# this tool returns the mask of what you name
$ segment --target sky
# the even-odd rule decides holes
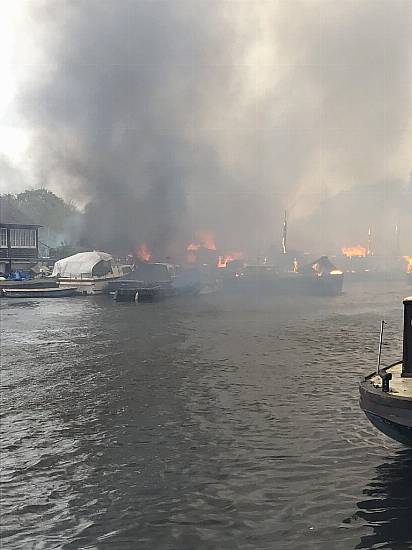
[[[28,79],[38,74],[38,68],[41,61],[40,48],[35,43],[35,33],[31,34],[30,7],[31,2],[23,0],[1,0],[0,7],[1,12],[0,23],[0,69],[1,73],[0,102],[0,183],[2,192],[18,192],[37,184],[30,161],[27,157],[32,134],[32,130],[25,118],[21,116],[18,99],[20,91]]]
[[[2,0],[0,26],[0,181],[3,192],[17,192],[29,187],[44,186],[87,208],[92,221],[88,231],[119,241],[153,238],[153,245],[168,248],[172,240],[188,239],[198,231],[211,228],[229,248],[246,241],[251,248],[268,247],[281,226],[283,211],[287,208],[292,223],[306,228],[296,235],[306,245],[331,228],[324,219],[322,228],[313,226],[325,202],[343,194],[345,209],[336,216],[343,220],[348,209],[352,210],[355,229],[382,218],[381,199],[355,195],[369,185],[390,194],[393,188],[401,198],[391,206],[390,220],[404,217],[406,195],[398,194],[399,186],[406,186],[412,166],[412,93],[412,3],[408,0],[189,0]],[[336,243],[347,236],[333,227]],[[107,221],[103,229],[98,222],[103,217]],[[126,220],[119,227],[119,214]]]

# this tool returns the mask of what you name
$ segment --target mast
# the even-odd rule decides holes
[[[284,214],[284,218],[282,236],[282,252],[283,254],[287,254],[287,211],[285,210]]]
[[[372,246],[372,230],[370,225],[368,228],[368,241],[367,256],[373,255]]]

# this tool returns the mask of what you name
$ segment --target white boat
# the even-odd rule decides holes
[[[77,293],[90,295],[95,294],[108,293],[109,282],[121,277],[125,272],[123,268],[118,266],[113,263],[113,258],[109,253],[95,251],[83,252],[60,260],[55,263],[52,276],[57,278],[59,285],[69,288],[76,288]],[[130,269],[129,265],[125,267]]]

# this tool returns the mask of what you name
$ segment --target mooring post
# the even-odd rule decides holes
[[[412,296],[405,299],[403,303],[404,303],[404,323],[403,346],[403,353],[402,376],[405,377],[412,377]]]

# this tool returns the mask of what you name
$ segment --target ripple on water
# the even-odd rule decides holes
[[[249,301],[242,297],[203,296],[198,301],[118,307],[106,298],[27,302],[2,304],[2,472],[2,532],[4,548],[90,548],[247,549],[268,548],[277,550],[412,547],[409,525],[411,455],[372,429],[358,407],[357,382],[375,361],[376,335],[382,315],[389,321],[385,359],[397,358],[400,348],[401,298],[405,290],[376,284],[364,289],[353,284],[344,296],[330,300],[302,298],[297,302],[278,297]]]

